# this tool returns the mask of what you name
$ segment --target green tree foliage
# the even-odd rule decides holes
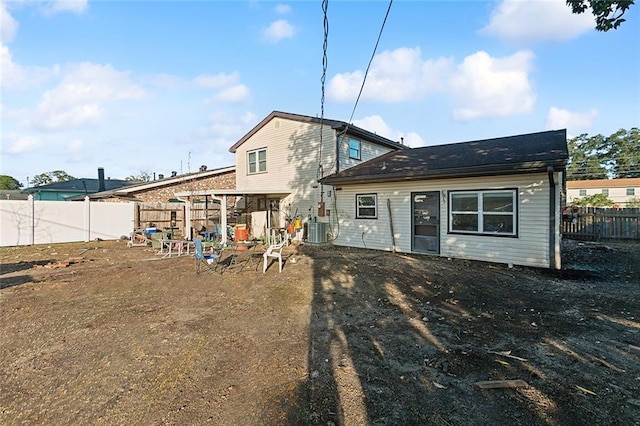
[[[3,190],[17,190],[21,188],[22,184],[14,178],[10,176],[6,175],[0,175],[0,189]]]
[[[586,133],[581,135],[568,141],[569,159],[567,170],[568,180],[607,179],[607,170],[601,162],[601,153],[604,142],[604,138],[601,134],[590,138]]]
[[[569,160],[567,170],[568,180],[577,180],[640,177],[640,130],[634,127],[629,130],[621,129],[607,138],[601,135],[591,136],[584,134],[568,140]]]
[[[125,180],[133,182],[149,182],[151,179],[151,172],[147,171],[142,171],[137,175],[131,175],[125,178]]]
[[[566,4],[571,7],[573,13],[578,14],[584,13],[590,8],[596,20],[596,30],[601,31],[607,31],[613,29],[617,29],[626,20],[622,17],[628,9],[635,3],[635,0],[566,0]]]
[[[76,178],[61,170],[54,170],[56,171],[47,172],[36,175],[31,181],[32,186],[40,186],[58,182],[63,182],[76,179]]]
[[[640,198],[636,197],[633,197],[629,198],[625,206],[625,207],[632,208],[640,208]]]
[[[582,207],[612,207],[616,204],[605,195],[600,193],[576,199],[571,204]]]

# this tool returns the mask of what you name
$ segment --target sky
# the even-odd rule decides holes
[[[27,187],[27,180],[41,173],[60,169],[77,178],[97,178],[97,168],[104,167],[106,177],[121,179],[144,172],[163,174],[195,172],[204,164],[210,169],[234,165],[235,159],[228,149],[273,110],[316,116],[345,121],[413,147],[483,139],[565,128],[570,138],[584,133],[609,135],[622,128],[640,127],[640,4],[633,5],[619,29],[597,33],[592,14],[573,15],[564,0],[432,1],[393,0],[358,103],[357,98],[390,2],[329,0],[327,13],[328,31],[323,105],[322,100],[324,21],[321,1],[169,1],[3,0],[0,4],[0,75],[1,151],[0,174],[10,175]]]

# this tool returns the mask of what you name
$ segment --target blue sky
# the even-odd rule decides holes
[[[235,163],[227,149],[273,110],[310,115],[320,115],[323,30],[322,2],[222,1],[51,1],[11,0],[0,3],[2,43],[0,48],[2,137],[0,174],[9,174],[25,184],[28,176],[59,169],[77,177],[95,177],[100,166],[110,178],[123,178],[145,171],[161,173],[197,171],[201,164],[213,168]],[[596,32],[591,14],[573,15],[563,0],[439,1],[394,1],[352,123],[414,147],[566,128],[570,137],[584,133],[609,135],[620,129],[640,126],[640,6],[634,5],[626,15],[627,21],[617,31]],[[389,2],[385,1],[329,1],[328,64],[325,91],[325,118],[348,121]]]

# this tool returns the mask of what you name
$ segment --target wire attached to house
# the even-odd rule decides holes
[[[378,37],[374,47],[374,49],[364,75],[363,81],[352,112],[348,123],[352,122],[355,111],[364,88],[364,87],[371,64],[375,56],[384,28],[392,6],[393,0],[390,0],[382,25],[380,29]]]
[[[322,76],[321,77],[321,104],[320,127],[319,150],[318,161],[317,180],[323,177],[322,174],[322,158],[324,114],[325,92],[325,86],[328,63],[328,55],[327,57],[329,28],[328,15],[328,0],[323,0],[322,2],[324,35],[323,40]]]

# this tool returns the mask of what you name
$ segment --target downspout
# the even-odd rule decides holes
[[[556,227],[556,184],[554,178],[554,171],[552,166],[548,166],[547,170],[549,181],[549,225],[549,248],[548,246],[549,266],[552,269],[558,269],[555,252],[556,250],[555,243],[556,245],[556,235],[555,231]]]

